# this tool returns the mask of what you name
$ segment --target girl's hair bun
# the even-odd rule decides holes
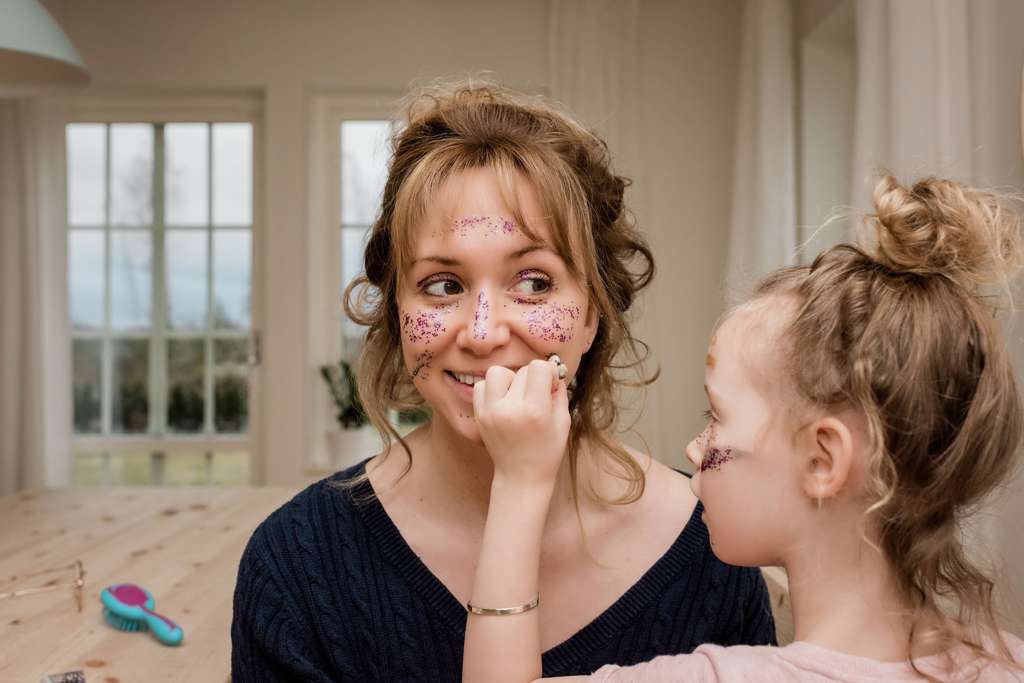
[[[895,272],[948,277],[970,289],[989,283],[1005,283],[1021,261],[1021,217],[1005,206],[1003,198],[992,192],[967,187],[955,181],[931,177],[920,180],[908,189],[888,173],[878,181],[873,194],[875,213],[867,215],[867,227],[873,227],[877,242],[872,254],[878,264]]]

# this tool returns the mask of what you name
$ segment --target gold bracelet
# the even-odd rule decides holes
[[[467,608],[470,613],[481,615],[497,615],[499,616],[520,614],[531,610],[535,608],[539,605],[539,594],[529,602],[514,607],[496,608],[488,608],[475,606],[467,602]]]

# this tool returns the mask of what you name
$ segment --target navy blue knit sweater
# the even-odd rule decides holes
[[[467,611],[414,554],[366,482],[349,492],[328,484],[363,473],[365,462],[309,487],[267,518],[254,533],[241,559],[234,597],[232,676],[234,683],[254,681],[459,681]],[[588,674],[605,664],[631,665],[664,654],[688,653],[701,644],[775,644],[775,633],[767,590],[758,570],[725,566],[712,555],[699,503],[688,523],[670,549],[616,603],[573,636],[543,654],[543,672],[547,676]]]

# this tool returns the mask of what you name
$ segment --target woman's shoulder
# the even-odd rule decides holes
[[[243,558],[257,556],[265,562],[283,553],[294,557],[299,549],[309,552],[324,552],[323,539],[341,542],[351,537],[356,527],[362,522],[357,508],[361,501],[372,499],[372,490],[364,478],[366,461],[363,461],[308,486],[265,518],[254,531],[250,538]]]

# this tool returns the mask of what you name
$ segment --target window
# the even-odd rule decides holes
[[[249,481],[249,379],[252,321],[252,124],[248,122],[182,123],[74,123],[67,126],[69,307],[72,336],[74,482],[80,485],[122,483],[241,483]]]
[[[340,198],[341,293],[363,269],[363,255],[371,227],[379,212],[389,161],[389,142],[395,126],[391,120],[344,120],[340,125]],[[342,326],[342,348],[344,358],[353,363],[358,356],[365,330],[343,315]]]

